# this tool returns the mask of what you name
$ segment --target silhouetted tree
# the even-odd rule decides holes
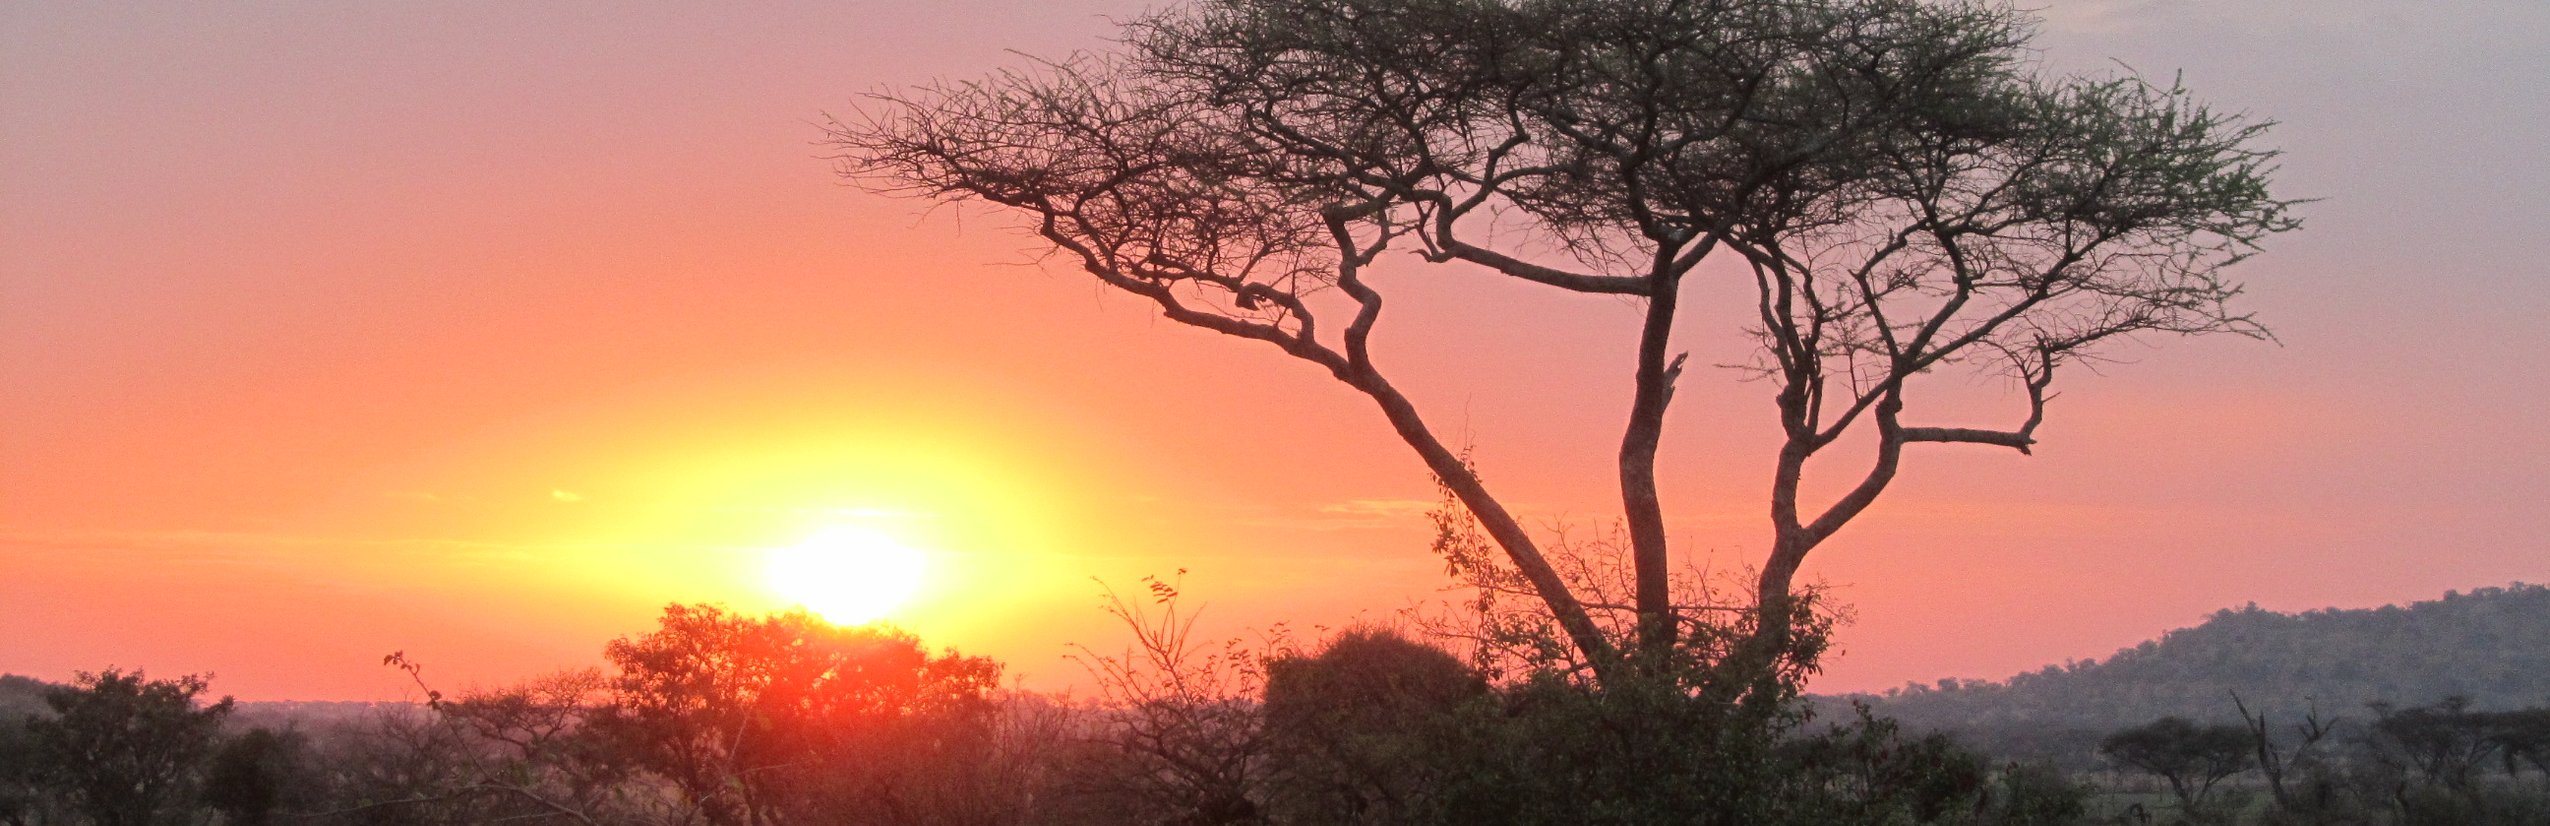
[[[1108,591],[1105,609],[1133,634],[1132,646],[1111,655],[1084,646],[1076,658],[1095,681],[1099,703],[1098,759],[1080,762],[1075,785],[1095,798],[1113,802],[1119,822],[1188,826],[1227,826],[1259,822],[1264,816],[1267,751],[1265,720],[1259,701],[1266,679],[1266,654],[1237,640],[1207,641],[1194,636],[1197,611],[1180,608],[1180,581],[1145,577],[1148,604]]]
[[[2432,705],[2400,708],[2382,702],[2372,705],[2376,718],[2371,727],[2374,741],[2386,758],[2413,768],[2425,782],[2455,789],[2467,788],[2482,767],[2498,754],[2504,743],[2496,736],[2494,715],[2474,710],[2468,697],[2449,697]]]
[[[2178,717],[2166,717],[2153,722],[2113,733],[2100,744],[2100,752],[2121,764],[2164,778],[2182,805],[2191,813],[2199,810],[2216,783],[2250,768],[2250,732],[2240,727],[2221,725],[2199,725]]]
[[[2306,803],[2298,799],[2288,782],[2288,776],[2308,773],[2314,767],[2318,749],[2340,722],[2339,717],[2323,720],[2315,703],[2293,730],[2300,740],[2289,748],[2276,737],[2264,708],[2252,713],[2246,702],[2235,693],[2233,700],[2251,739],[2256,765],[2265,778],[2277,807],[2290,810]],[[2316,800],[2307,802],[2315,807],[2326,800]],[[2322,789],[2317,797],[2326,798],[2326,790]]]
[[[613,712],[608,682],[598,669],[560,672],[495,689],[471,692],[453,700],[427,688],[433,724],[449,733],[423,742],[446,749],[441,756],[457,770],[438,800],[478,820],[589,822],[610,817],[651,819],[653,796],[644,793],[642,783],[631,783],[631,759],[602,724]],[[395,653],[389,660],[416,675],[422,688],[421,667]]]
[[[197,701],[209,685],[206,675],[187,675],[167,680],[149,680],[139,669],[128,673],[110,667],[99,673],[79,673],[72,685],[48,689],[44,699],[53,716],[31,718],[27,724],[46,783],[66,796],[80,813],[96,826],[152,826],[183,815],[191,804],[205,763],[219,740],[221,722],[234,705],[227,696],[207,705]]]
[[[2478,710],[2468,698],[2455,696],[2432,704],[2402,708],[2383,703],[2373,704],[2375,718],[2357,744],[2371,763],[2360,772],[2365,800],[2387,805],[2397,822],[2406,826],[2490,826],[2550,822],[2550,791],[2515,774],[2517,759],[2506,751],[2523,743],[2522,728],[2542,710],[2495,712]],[[2482,776],[2491,763],[2504,765],[2508,777],[2493,779]]]
[[[478,744],[471,741],[465,729],[439,713],[440,697],[435,695],[428,706],[391,705],[378,708],[362,719],[337,726],[313,743],[314,759],[323,766],[326,804],[306,814],[314,822],[352,826],[439,826],[480,822],[504,815],[489,811],[488,798],[497,793],[481,789],[476,768]]]
[[[2256,146],[2263,126],[2207,109],[2179,89],[2128,78],[2043,77],[2030,68],[2028,15],[1986,0],[1585,0],[1202,0],[1129,23],[1122,50],[890,97],[829,131],[846,177],[879,190],[992,205],[1021,214],[1043,241],[1107,285],[1141,296],[1174,321],[1272,345],[1364,395],[1476,520],[1586,662],[1606,680],[1631,667],[1704,678],[1717,701],[1778,685],[1796,639],[1796,574],[1808,554],[1869,507],[1895,478],[1907,446],[1944,442],[2031,448],[2057,371],[2119,340],[2151,334],[2265,333],[2227,303],[2239,290],[2222,269],[2296,222],[2266,188],[2275,152]],[[1632,297],[1644,306],[1618,466],[1633,596],[1627,605],[1591,604],[1572,588],[1533,536],[1390,378],[1371,345],[1386,304],[1373,266],[1390,251],[1568,291]],[[1739,277],[1758,287],[1751,375],[1774,385],[1782,443],[1772,463],[1771,523],[1741,640],[1708,672],[1667,666],[1704,619],[1675,604],[1656,466],[1665,415],[1685,362],[1672,340],[1686,278]],[[1955,366],[2002,373],[2026,396],[2010,427],[1935,426],[1909,417],[1914,389]],[[1854,433],[1872,446],[1845,494],[1819,507],[1800,495],[1809,464]],[[1600,613],[1632,614],[1631,634],[1607,634]]]

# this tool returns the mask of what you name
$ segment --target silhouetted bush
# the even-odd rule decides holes
[[[1796,797],[1807,820],[1859,823],[1933,823],[1981,808],[1990,771],[1983,757],[1963,749],[1943,734],[1906,737],[1895,722],[1875,717],[1862,706],[1853,721],[1793,744],[1785,756],[1805,786]]]
[[[1975,822],[1988,826],[2060,826],[2081,822],[2087,814],[2090,788],[2069,778],[2062,771],[2040,764],[2010,764],[2002,770],[1988,789]]]
[[[223,826],[265,826],[276,821],[277,812],[307,801],[309,791],[303,782],[308,770],[304,739],[295,732],[278,732],[261,726],[225,739],[209,760],[201,799],[206,806],[221,814]]]
[[[1269,663],[1264,709],[1276,784],[1272,808],[1283,821],[1346,824],[1436,823],[1444,817],[1444,791],[1455,783],[1445,754],[1471,747],[1464,735],[1462,715],[1487,696],[1489,686],[1455,655],[1387,630],[1353,629],[1337,637],[1318,655],[1281,658]]]

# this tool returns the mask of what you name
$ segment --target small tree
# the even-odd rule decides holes
[[[876,190],[992,205],[1021,216],[1045,244],[1105,284],[1144,298],[1175,321],[1269,345],[1364,395],[1478,524],[1599,680],[1639,673],[1695,676],[1713,702],[1786,691],[1784,661],[1798,653],[1799,566],[1890,486],[1910,447],[1954,442],[2030,450],[2060,370],[2137,336],[2265,332],[2228,302],[2240,291],[2223,270],[2296,221],[2266,187],[2275,152],[2255,145],[2264,126],[2210,110],[2178,88],[2127,77],[2044,77],[2030,70],[2028,15],[1990,0],[1200,0],[1129,23],[1120,51],[891,96],[829,130],[844,175]],[[1517,517],[1401,390],[1372,345],[1390,278],[1375,267],[1391,251],[1471,277],[1516,279],[1560,290],[1627,297],[1642,304],[1626,422],[1615,443],[1631,600],[1614,606],[1585,600]],[[1781,443],[1772,459],[1768,533],[1742,623],[1724,623],[1677,606],[1657,465],[1666,412],[1685,372],[1674,334],[1687,281],[1734,278],[1756,287],[1755,353],[1743,373],[1774,386]],[[1951,426],[1920,421],[1914,404],[1951,367],[2004,375],[2023,399],[2009,425]],[[1845,494],[1819,505],[1802,495],[1804,477],[1850,440],[1868,446]],[[1711,629],[1743,628],[1729,647]]]
[[[2314,701],[2294,730],[2300,741],[2288,750],[2273,734],[2265,708],[2252,713],[2245,702],[2234,692],[2233,700],[2253,743],[2256,765],[2264,776],[2277,806],[2291,811],[2300,802],[2289,787],[2288,777],[2299,771],[2307,772],[2316,767],[2316,750],[2343,718],[2322,719]],[[2326,798],[2327,790],[2324,786],[2316,790],[2315,798]],[[2324,799],[2307,801],[2314,807],[2325,804]]]
[[[1084,645],[1076,658],[1095,682],[1103,721],[1096,739],[1104,758],[1084,764],[1076,785],[1119,806],[1118,817],[1125,822],[1210,826],[1252,823],[1262,820],[1268,743],[1259,696],[1266,683],[1266,655],[1235,638],[1216,643],[1195,637],[1194,624],[1201,610],[1181,609],[1180,579],[1144,578],[1149,606],[1107,590],[1105,609],[1133,634],[1133,644],[1118,654],[1103,654]]]
[[[197,701],[208,686],[209,675],[185,675],[171,680],[149,680],[139,669],[128,673],[111,667],[99,673],[78,673],[72,685],[47,690],[44,699],[54,716],[31,718],[27,724],[45,778],[96,826],[154,826],[192,805],[204,765],[219,741],[221,722],[233,708],[228,697],[206,705]]]
[[[288,732],[263,749],[246,749],[263,729],[233,740],[216,761],[217,773],[228,773],[231,787],[213,801],[234,822],[259,802],[278,770],[306,764],[327,782],[321,792],[284,787],[286,795],[326,798],[326,805],[289,813],[293,819],[386,826],[531,821],[576,823],[669,821],[645,803],[662,797],[644,784],[628,783],[630,771],[593,724],[604,712],[598,670],[566,671],[499,688],[469,691],[454,699],[429,686],[421,663],[397,651],[383,661],[408,673],[426,697],[422,706],[382,707],[361,723],[333,727],[314,739]]]
[[[2165,779],[2185,810],[2197,813],[2216,783],[2250,768],[2251,732],[2241,727],[2222,725],[2199,725],[2175,716],[2115,732],[2100,743],[2100,752],[2115,761]]]

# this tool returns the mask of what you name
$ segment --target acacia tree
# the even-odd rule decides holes
[[[2201,725],[2173,716],[2115,732],[2101,741],[2099,752],[2118,762],[2163,778],[2181,803],[2183,811],[2197,812],[2214,786],[2222,780],[2249,769],[2250,733],[2241,727],[2222,725]]]
[[[2179,89],[2128,77],[2047,77],[2028,66],[2029,15],[1988,0],[1201,0],[1129,22],[1119,49],[878,98],[828,129],[843,175],[874,190],[993,206],[1025,216],[1042,241],[1106,284],[1152,301],[1167,319],[1275,346],[1367,396],[1528,583],[1598,681],[1672,666],[1700,623],[1675,594],[1657,464],[1665,417],[1686,361],[1672,334],[1687,278],[1749,278],[1759,291],[1750,376],[1775,386],[1782,443],[1771,463],[1770,532],[1741,641],[1714,658],[1703,688],[1746,697],[1796,674],[1799,565],[1888,488],[1909,445],[1956,442],[2029,450],[2057,371],[2120,339],[2148,334],[2265,333],[2225,303],[2240,291],[2222,270],[2297,221],[2266,186],[2275,152],[2256,145],[2264,125],[2210,110]],[[1470,277],[1511,277],[1566,291],[1634,297],[1644,308],[1617,462],[1633,604],[1589,605],[1530,533],[1391,379],[1369,344],[1385,305],[1372,265],[1394,249]],[[1915,386],[1952,366],[2005,373],[2025,395],[2011,425],[1953,426],[1910,417]],[[1804,501],[1801,480],[1845,436],[1874,444],[1848,491],[1829,503]]]

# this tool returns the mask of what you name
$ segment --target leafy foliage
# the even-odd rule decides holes
[[[1359,628],[1338,635],[1318,655],[1292,655],[1269,662],[1263,709],[1275,775],[1273,811],[1285,821],[1349,824],[1444,822],[1461,781],[1439,755],[1469,746],[1464,717],[1489,696],[1489,684],[1452,654],[1385,629]]]
[[[670,779],[710,823],[780,823],[792,797],[858,795],[857,785],[816,769],[890,771],[902,761],[928,762],[926,752],[949,743],[908,736],[910,720],[978,719],[990,711],[986,694],[996,687],[999,666],[986,659],[930,655],[910,636],[874,627],[841,628],[799,611],[758,618],[729,615],[714,606],[667,607],[658,632],[612,642],[605,653],[619,672],[610,682],[611,705],[599,724],[629,746],[626,754],[639,767]],[[861,801],[887,807],[893,800]]]
[[[69,793],[70,803],[97,826],[152,826],[180,816],[181,807],[191,803],[201,765],[217,745],[221,722],[233,706],[228,697],[204,706],[196,700],[209,686],[204,675],[187,675],[168,680],[149,680],[142,672],[112,669],[78,675],[72,685],[48,689],[43,697],[53,716],[32,718],[26,724],[39,765],[37,775]]]
[[[1002,822],[1024,796],[1014,752],[1028,713],[1011,714],[993,695],[999,666],[986,659],[929,653],[911,636],[881,627],[839,628],[799,611],[751,618],[710,606],[668,606],[656,632],[613,641],[605,652],[614,669],[564,672],[517,685],[450,696],[426,686],[423,666],[396,653],[384,661],[414,675],[427,698],[422,707],[390,708],[354,724],[338,722],[307,738],[285,738],[280,761],[249,747],[259,731],[244,734],[214,767],[240,779],[213,806],[241,813],[257,809],[265,783],[283,788],[294,818],[346,824],[461,824],[519,822],[776,826],[791,823],[922,824]]]

